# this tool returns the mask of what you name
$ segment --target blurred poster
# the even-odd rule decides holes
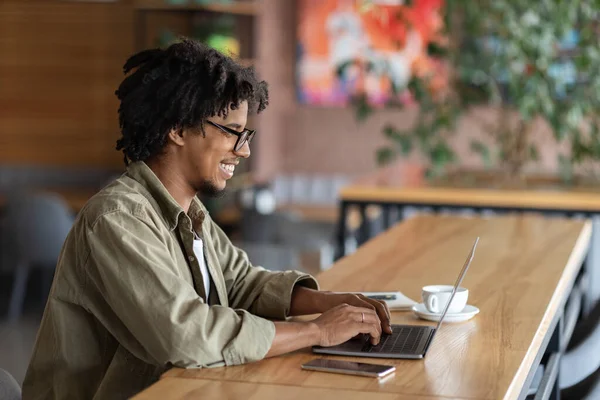
[[[445,79],[440,62],[427,55],[428,45],[433,42],[444,43],[442,9],[444,0],[298,0],[299,10],[297,76],[297,87],[299,100],[302,104],[335,106],[347,104],[352,96],[360,93],[366,95],[370,103],[375,105],[387,103],[392,96],[404,103],[411,102],[410,93],[405,89],[412,76],[416,74],[432,76],[431,87],[443,86]]]

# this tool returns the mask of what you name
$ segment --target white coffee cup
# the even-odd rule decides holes
[[[444,310],[452,293],[453,286],[449,285],[430,285],[422,288],[422,298],[425,306],[431,313],[442,313]],[[468,296],[468,289],[462,287],[458,287],[456,292],[448,310],[448,313],[458,313],[462,311],[467,304]]]

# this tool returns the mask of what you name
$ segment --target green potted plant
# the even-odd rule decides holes
[[[441,78],[438,70],[430,69],[428,73],[415,73],[404,87],[393,87],[396,93],[408,92],[418,107],[416,122],[408,129],[401,130],[388,123],[382,132],[390,141],[377,152],[378,163],[383,164],[416,151],[423,155],[429,164],[428,175],[432,177],[444,176],[459,160],[450,143],[457,134],[457,122],[464,117],[477,124],[484,139],[471,141],[470,149],[480,155],[486,168],[498,170],[508,180],[522,179],[525,165],[538,160],[540,151],[532,137],[534,124],[541,120],[550,125],[555,141],[567,140],[570,144],[570,152],[559,156],[560,173],[566,179],[573,178],[573,167],[589,164],[600,158],[600,126],[597,114],[600,103],[600,52],[598,23],[600,0],[543,0],[534,3],[524,0],[505,0],[466,2],[459,0],[444,0],[445,34],[425,44],[429,56],[445,65],[446,84],[441,91],[434,83]],[[365,96],[358,93],[353,102],[359,120],[366,118],[374,111]],[[393,97],[387,107],[400,108],[407,106]],[[492,118],[480,118],[482,108],[487,108]],[[406,8],[419,6],[419,0],[405,2]],[[397,23],[407,23],[401,13],[397,13]]]

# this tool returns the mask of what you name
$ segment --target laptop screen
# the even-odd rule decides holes
[[[440,328],[455,294],[463,280],[464,277],[469,267],[474,256],[475,250],[477,245],[479,241],[479,237],[477,237],[471,250],[456,281],[453,288],[451,295],[445,307],[441,317],[438,322],[434,335]]]

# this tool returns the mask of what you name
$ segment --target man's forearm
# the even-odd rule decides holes
[[[296,286],[293,291],[291,300],[290,311],[290,316],[295,316],[322,313],[331,308],[332,306],[329,302],[328,296],[329,292],[320,291],[297,285]]]
[[[310,322],[274,322],[276,330],[275,337],[266,357],[271,357],[295,351],[304,348],[319,344],[320,340],[320,331],[316,323]],[[290,307],[290,316],[295,316],[321,313],[327,310],[326,299],[326,292],[323,292],[298,285],[296,285],[293,291]]]
[[[265,357],[272,357],[291,352],[304,348],[319,344],[320,340],[320,331],[317,325],[312,322],[275,322],[276,334],[270,349]]]

